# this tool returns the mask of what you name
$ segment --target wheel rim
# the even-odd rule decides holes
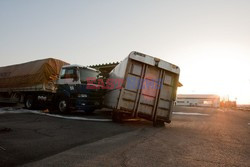
[[[66,111],[67,105],[66,101],[64,100],[63,100],[59,102],[59,108],[60,112],[62,112]]]
[[[26,101],[26,106],[27,108],[31,108],[32,106],[32,99],[28,98]]]

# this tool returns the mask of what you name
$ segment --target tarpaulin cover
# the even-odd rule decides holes
[[[60,72],[61,67],[64,65],[68,65],[69,64],[65,62],[57,59],[50,58],[46,59],[45,59],[33,61],[21,64],[14,65],[2,67],[0,67],[0,88],[17,88],[28,87],[49,82],[56,79]]]

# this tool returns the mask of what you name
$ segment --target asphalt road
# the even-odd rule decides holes
[[[146,121],[128,122],[121,124],[109,122],[94,122],[70,120],[32,114],[4,114],[0,115],[0,129],[4,127],[12,129],[10,131],[0,132],[0,166],[14,166],[18,165],[29,166],[137,166],[223,166],[250,166],[250,112],[244,111],[227,110],[206,108],[175,107],[172,124],[167,124],[162,128],[153,128],[151,122]],[[83,115],[79,115],[83,117],[101,117],[98,115],[89,116]],[[109,114],[104,116],[109,118]]]

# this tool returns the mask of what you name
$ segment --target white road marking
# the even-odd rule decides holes
[[[45,113],[40,111],[34,110],[28,110],[22,109],[14,110],[11,108],[7,108],[7,110],[4,110],[0,109],[0,114],[15,114],[30,113],[35,114],[44,115],[52,117],[66,119],[75,120],[88,121],[105,122],[110,122],[113,120],[111,119],[98,119],[82,117],[69,116],[65,116],[54,114]],[[197,113],[181,112],[173,112],[173,114],[178,115],[183,115],[200,116],[207,116],[210,114]]]
[[[0,146],[0,150],[1,149],[5,151],[6,149]]]
[[[66,119],[77,120],[88,121],[103,122],[110,122],[113,120],[111,119],[97,119],[89,118],[81,117],[77,117],[71,116],[73,117],[65,116],[58,115],[52,114],[45,114],[45,115],[53,117]]]
[[[52,117],[65,119],[76,120],[87,121],[104,122],[110,122],[113,120],[111,119],[99,119],[87,118],[83,117],[67,116],[58,115],[54,114],[44,113],[40,111],[34,110],[28,110],[21,109],[17,110],[10,110],[4,111],[6,110],[0,110],[0,114],[15,114],[30,113],[35,114],[44,115]]]
[[[173,112],[173,114],[178,115],[186,115],[199,116],[208,116],[209,114],[196,113],[182,112]]]

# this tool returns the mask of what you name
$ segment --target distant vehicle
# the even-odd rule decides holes
[[[62,113],[69,112],[72,110],[83,110],[87,112],[92,112],[96,109],[101,107],[102,103],[102,94],[100,89],[98,89],[98,85],[94,84],[97,88],[90,90],[86,89],[87,84],[86,79],[88,77],[96,77],[100,74],[97,70],[87,67],[76,65],[70,65],[67,63],[58,59],[48,58],[49,59],[37,60],[26,63],[3,67],[0,67],[0,102],[14,103],[21,102],[24,104],[27,109],[33,109],[39,107],[43,107],[50,108],[50,112],[56,110]]]
[[[179,82],[179,76],[180,70],[178,66],[172,64],[157,58],[138,52],[132,52],[119,64],[111,63],[102,65],[90,66],[104,72],[109,72],[109,75],[103,73],[103,76],[107,76],[106,85],[108,85],[104,99],[104,106],[113,109],[112,116],[113,114],[113,121],[120,121],[124,118],[134,118],[138,117],[153,121],[155,126],[164,125],[164,122],[170,123],[171,121],[173,107],[176,97],[176,93]]]

